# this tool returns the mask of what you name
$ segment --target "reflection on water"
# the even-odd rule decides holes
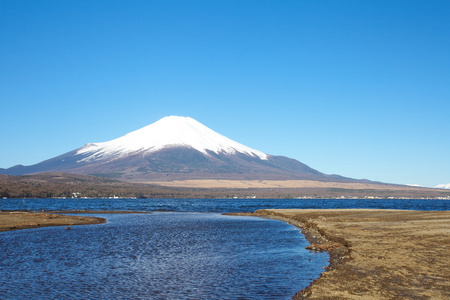
[[[328,253],[311,253],[303,248],[308,245],[297,228],[283,222],[249,217],[233,217],[210,213],[153,213],[155,214],[103,215],[109,223],[100,225],[76,226],[69,230],[59,227],[35,229],[0,233],[0,299],[30,298],[49,299],[191,299],[287,299],[319,276],[323,266],[327,265]]]

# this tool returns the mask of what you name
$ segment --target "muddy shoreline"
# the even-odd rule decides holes
[[[41,227],[60,226],[85,225],[107,223],[105,218],[86,216],[73,216],[68,214],[132,214],[136,213],[143,214],[151,214],[151,212],[135,211],[110,211],[88,210],[50,210],[40,211],[18,210],[0,210],[0,232],[13,230],[37,228]]]
[[[450,299],[450,276],[448,272],[450,268],[450,211],[437,212],[363,209],[331,209],[327,210],[313,209],[302,210],[288,209],[259,210],[249,215],[282,220],[300,228],[311,245],[308,248],[314,251],[328,251],[330,255],[330,264],[318,279],[312,282],[310,286],[294,295],[293,299]]]
[[[254,212],[252,215],[276,220],[280,220],[295,226],[299,228],[305,237],[311,245],[305,248],[309,250],[321,252],[328,252],[330,257],[328,266],[324,267],[324,271],[329,271],[334,269],[339,265],[350,259],[349,242],[341,238],[334,238],[329,236],[312,222],[308,222],[307,220],[301,220],[290,218],[275,212],[268,212],[264,210]],[[318,279],[316,279],[306,288],[296,293],[293,297],[293,299],[308,299],[311,294],[311,290],[314,283],[315,285]]]
[[[28,213],[48,213],[53,214],[51,213],[58,214],[128,214],[139,213],[146,214],[150,214],[153,212],[143,211],[122,211],[100,210],[38,210],[0,210],[0,213],[21,213],[19,212]]]
[[[97,217],[77,216],[71,216],[62,214],[41,212],[30,212],[14,211],[6,212],[2,211],[0,214],[0,232],[24,229],[57,226],[70,226],[69,227],[78,225],[99,224],[106,223],[106,219]],[[68,214],[72,212],[64,212]]]

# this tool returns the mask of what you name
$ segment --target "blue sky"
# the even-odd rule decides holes
[[[270,154],[292,157],[324,173],[396,183],[431,186],[450,182],[450,1],[220,1],[29,1],[1,0],[0,5],[0,74],[1,128],[0,167],[6,168],[18,164],[33,164],[80,147],[89,142],[104,142],[140,128],[168,115],[190,116],[214,130],[243,144]]]

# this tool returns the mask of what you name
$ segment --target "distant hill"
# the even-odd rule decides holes
[[[55,172],[56,173],[41,173],[33,175],[11,176],[13,175],[0,175],[0,198],[52,198],[65,197],[69,198],[74,197],[104,198],[117,196],[129,198],[133,197],[140,198],[172,198],[201,197],[203,193],[194,193],[188,189],[178,188],[170,188],[146,184],[137,184],[119,181],[106,178],[84,175]]]
[[[132,183],[114,180],[106,178],[83,175],[60,173],[41,173],[34,175],[13,176],[9,175],[0,175],[0,198],[36,198],[77,197],[103,198],[114,197],[128,198],[132,197],[141,198],[230,198],[234,197],[243,198],[249,197],[264,198],[289,198],[300,197],[321,198],[356,197],[360,198],[367,197],[408,197],[412,198],[425,197],[445,197],[449,195],[448,190],[429,189],[414,187],[365,183],[333,183],[321,182],[317,185],[293,188],[286,187],[276,188],[237,188],[233,187],[225,188],[202,188],[168,187],[156,185]]]
[[[435,188],[444,189],[450,189],[450,183],[448,184],[442,184],[435,186]]]

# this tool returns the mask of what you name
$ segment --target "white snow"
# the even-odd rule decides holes
[[[87,154],[90,155],[80,161],[89,161],[99,159],[114,159],[138,153],[146,154],[158,151],[164,148],[182,146],[190,147],[207,155],[209,150],[220,155],[220,153],[229,154],[242,153],[250,156],[257,157],[263,160],[267,160],[268,156],[262,152],[248,147],[232,140],[212,130],[190,117],[170,116],[165,117],[154,123],[113,140],[102,143],[93,143],[85,145],[77,151],[77,154]]]
[[[435,186],[435,188],[446,189],[450,189],[450,183],[446,184],[442,184]]]
[[[424,186],[416,184],[406,184],[407,186],[416,187],[424,187]]]

